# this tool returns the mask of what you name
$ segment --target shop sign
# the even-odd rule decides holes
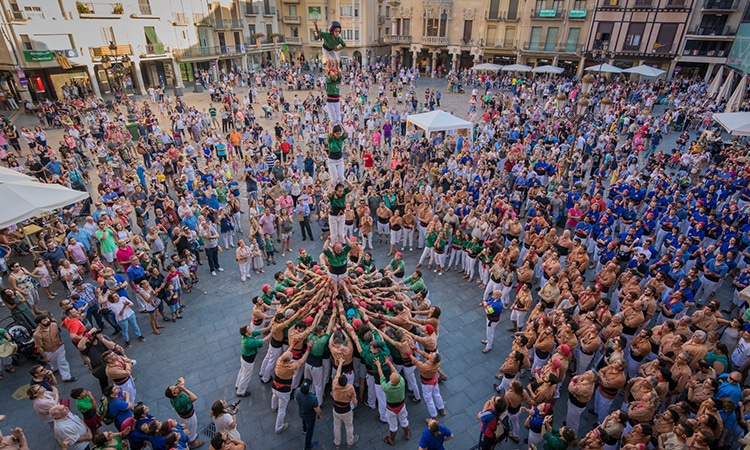
[[[571,18],[585,18],[587,15],[587,10],[583,9],[585,10],[571,10],[569,16]]]
[[[548,18],[552,18],[556,17],[557,13],[558,12],[554,9],[543,9],[539,11],[539,17]]]
[[[28,62],[45,62],[54,60],[53,52],[49,50],[24,50],[24,59]]]

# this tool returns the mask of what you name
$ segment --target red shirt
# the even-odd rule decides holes
[[[71,333],[71,339],[73,334],[82,336],[86,330],[86,326],[78,319],[74,319],[67,317],[61,323],[62,327],[66,328]],[[76,340],[72,339],[73,343],[77,344],[81,339]]]
[[[364,164],[366,168],[370,168],[374,166],[374,159],[371,153],[364,153],[363,158],[365,163]]]

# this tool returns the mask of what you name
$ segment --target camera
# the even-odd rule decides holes
[[[235,414],[238,406],[241,402],[241,398],[236,400],[228,404],[226,408],[229,413],[231,414]]]

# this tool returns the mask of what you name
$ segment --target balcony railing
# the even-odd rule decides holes
[[[390,35],[384,35],[384,44],[394,44],[396,45],[401,44],[411,44],[412,40],[412,36]]]
[[[285,41],[287,44],[296,45],[301,45],[302,43],[302,38],[300,37],[285,37]]]
[[[34,11],[25,10],[21,11],[9,11],[9,15],[10,15],[13,21],[23,21],[36,19],[39,20],[44,20],[45,17],[42,11]]]
[[[423,36],[422,39],[422,44],[437,45],[448,45],[449,41],[450,40],[446,37],[434,36]]]
[[[254,5],[254,4],[250,2],[246,2],[245,5],[245,15],[258,15],[260,12],[260,8]]]
[[[583,52],[584,44],[566,44],[558,46],[551,46],[543,42],[536,43],[524,42],[523,46],[522,48],[527,51],[538,52],[563,53],[568,54],[579,54]]]
[[[737,11],[739,4],[739,0],[730,1],[724,0],[704,0],[702,7],[702,10],[717,11]]]
[[[269,16],[276,15],[276,7],[274,6],[269,6],[264,8],[263,9],[263,15]]]
[[[289,16],[283,16],[283,22],[289,24],[301,24],[301,17],[297,15],[291,15]]]
[[[211,21],[216,29],[240,29],[244,28],[242,22],[238,19],[217,19],[215,18]]]
[[[184,13],[173,13],[173,22],[178,25],[188,25],[188,16]]]
[[[378,18],[378,24],[384,24],[386,21],[386,16],[384,15],[379,15]]]
[[[513,40],[509,40],[497,39],[492,45],[488,42],[486,47],[511,49],[515,47],[515,41]]]
[[[194,47],[186,49],[180,49],[173,52],[177,57],[182,58],[187,58],[207,56],[213,56],[222,54],[220,46],[209,46],[205,47]]]
[[[169,52],[169,47],[165,47],[163,43],[159,43],[153,44],[149,43],[144,46],[147,55],[161,55],[165,54]]]
[[[486,21],[501,21],[514,22],[519,20],[519,17],[516,11],[512,14],[509,14],[509,12],[505,11],[498,12],[496,17],[491,17],[489,11],[486,12]]]
[[[713,50],[685,49],[682,54],[684,56],[693,56],[714,57],[725,57],[727,52],[726,50]]]
[[[563,19],[565,11],[561,9],[560,10],[552,9],[532,9],[531,17],[535,19]]]
[[[728,26],[723,28],[705,27],[701,27],[695,28],[688,30],[687,35],[694,35],[706,37],[735,37],[737,29]]]
[[[101,2],[88,2],[76,1],[76,9],[81,17],[108,16],[121,17],[124,13],[124,8],[122,3],[118,2],[105,3]]]
[[[300,2],[300,0],[282,0],[282,3],[295,4],[299,4]]]

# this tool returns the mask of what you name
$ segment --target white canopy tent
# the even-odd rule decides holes
[[[622,73],[623,70],[615,66],[608,64],[604,63],[586,68],[585,70],[589,72],[594,72],[615,73]]]
[[[729,113],[719,113],[713,114],[712,118],[722,126],[727,131],[733,135],[738,136],[750,136],[750,112],[733,112]]]
[[[427,112],[428,113],[416,114],[407,116],[407,126],[411,124],[425,131],[428,138],[432,133],[442,131],[451,131],[464,129],[469,130],[470,136],[474,125],[470,122],[455,116],[442,110]]]
[[[718,94],[721,87],[723,76],[724,67],[722,66],[716,74],[710,84],[707,91],[707,95],[712,98]]]
[[[36,179],[24,174],[8,168],[0,166],[0,181],[21,181],[32,182],[37,181]]]
[[[41,214],[60,208],[85,199],[89,197],[89,193],[75,190],[56,184],[48,184],[31,181],[3,181],[0,177],[0,196],[3,206],[3,213],[0,219],[0,228],[5,228]]]
[[[496,71],[501,70],[503,66],[495,64],[489,63],[482,63],[484,64],[479,64],[472,67],[471,70],[480,71]]]
[[[532,67],[526,65],[518,64],[510,64],[512,65],[507,65],[502,67],[501,71],[510,72],[528,72],[532,70]]]
[[[740,82],[729,99],[727,103],[725,111],[728,112],[734,112],[738,111],[741,107],[746,95],[748,86],[748,76],[746,75],[742,77]]]
[[[717,97],[717,101],[721,101],[726,99],[728,100],[731,95],[733,82],[734,81],[735,71],[732,69],[722,85]]]
[[[539,66],[532,69],[531,72],[534,73],[559,74],[564,73],[564,69],[560,67],[549,65],[542,65],[544,66]]]
[[[623,71],[624,73],[637,74],[642,76],[651,77],[657,77],[667,72],[663,70],[659,69],[646,65],[641,65],[632,68],[624,69]]]

